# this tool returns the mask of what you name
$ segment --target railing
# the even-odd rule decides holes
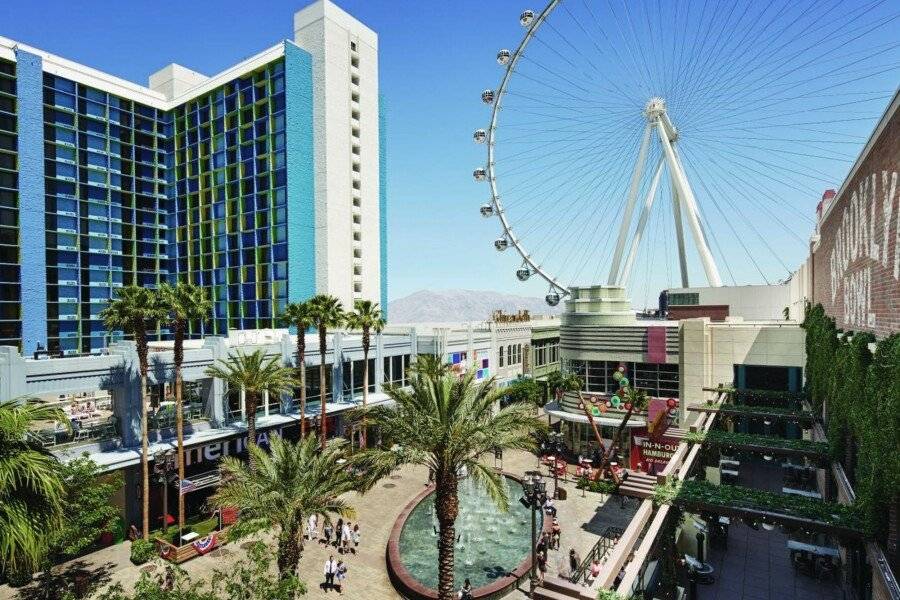
[[[595,560],[600,561],[612,550],[618,540],[624,532],[622,529],[615,527],[608,527],[575,571],[571,575],[569,579],[571,583],[577,583],[585,578],[585,574],[589,571],[591,563]]]
[[[168,406],[159,409],[149,417],[149,429],[154,430],[165,429],[175,427],[176,421],[176,412],[174,406]],[[195,403],[185,403],[182,408],[184,417],[184,421],[189,423],[205,419],[203,402],[197,402]]]
[[[32,430],[26,434],[29,439],[45,448],[53,448],[68,445],[84,444],[117,439],[119,435],[117,418],[112,416],[100,421],[83,423],[76,421],[69,428],[56,424],[44,428]]]

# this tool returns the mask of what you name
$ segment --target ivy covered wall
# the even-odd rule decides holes
[[[873,354],[868,347],[876,339],[869,333],[842,332],[819,304],[807,307],[803,327],[806,331],[807,370],[806,389],[817,413],[824,410],[830,456],[843,464],[857,495],[856,505],[864,514],[868,527],[896,560],[897,505],[900,500],[900,332],[878,341]]]

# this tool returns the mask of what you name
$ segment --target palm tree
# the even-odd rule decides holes
[[[561,400],[565,393],[571,391],[580,391],[583,387],[583,381],[580,376],[572,372],[555,371],[548,374],[547,379],[548,387],[557,401]]]
[[[297,358],[296,367],[298,371],[300,387],[301,439],[305,437],[306,427],[306,369],[305,364],[306,344],[305,333],[314,323],[309,302],[288,303],[282,316],[284,320],[295,327],[297,331]]]
[[[295,444],[272,435],[269,454],[253,444],[249,449],[251,461],[257,468],[250,468],[233,457],[223,457],[220,466],[224,482],[213,497],[213,503],[220,507],[236,507],[240,509],[241,518],[231,531],[237,537],[272,529],[276,530],[278,570],[283,578],[295,575],[303,548],[302,539],[303,524],[310,515],[321,515],[328,522],[333,514],[349,519],[355,517],[355,509],[341,496],[351,491],[367,489],[374,482],[348,468],[347,445],[346,440],[332,440],[320,451],[316,438],[308,437]]]
[[[61,509],[64,487],[58,462],[54,456],[29,435],[36,421],[52,421],[69,426],[65,415],[59,408],[52,408],[33,399],[0,400],[0,570],[12,572],[22,569],[31,571],[38,568],[47,550],[48,534],[60,527],[63,517]]]
[[[155,294],[149,289],[134,285],[117,289],[115,297],[100,314],[109,332],[120,330],[134,339],[138,356],[141,396],[141,438],[142,450],[141,454],[142,474],[142,535],[145,540],[149,540],[150,527],[149,520],[149,468],[148,415],[149,395],[147,391],[148,367],[148,345],[147,330],[166,315],[161,311]]]
[[[175,388],[175,398],[178,474],[180,482],[185,479],[184,448],[184,429],[182,383],[182,368],[184,356],[184,342],[191,321],[207,321],[213,304],[206,296],[205,289],[190,283],[180,282],[173,286],[163,283],[158,290],[160,307],[165,311],[166,317],[173,331],[174,344],[173,353]],[[184,526],[184,495],[179,493],[178,499],[179,529]]]
[[[363,409],[367,406],[369,383],[369,367],[368,358],[372,331],[379,333],[383,330],[385,323],[378,303],[367,300],[357,300],[354,304],[354,311],[348,314],[346,320],[349,328],[362,331],[362,345],[364,362],[363,373],[364,384],[363,391]],[[364,418],[362,424],[360,444],[362,448],[366,448],[366,422]]]
[[[345,320],[345,315],[341,302],[333,296],[320,294],[313,297],[309,302],[314,324],[318,332],[320,356],[319,383],[321,400],[320,435],[322,448],[326,446],[327,432],[326,409],[327,394],[325,372],[325,358],[327,329],[341,326]]]
[[[259,349],[251,354],[238,353],[207,368],[206,375],[221,379],[227,383],[230,389],[244,390],[245,396],[245,407],[248,435],[248,448],[256,445],[256,411],[263,392],[268,392],[270,396],[279,397],[293,388],[294,381],[292,369],[281,365],[281,357],[277,355],[267,360],[263,349]],[[250,453],[250,464],[253,469],[254,454]]]
[[[451,372],[451,366],[436,355],[426,354],[418,354],[415,360],[407,369],[407,375],[409,378],[418,377],[440,378]]]
[[[495,448],[530,450],[535,446],[534,433],[544,431],[546,427],[541,419],[533,415],[530,406],[515,403],[495,412],[495,403],[503,392],[495,389],[493,378],[479,385],[474,382],[475,373],[471,370],[461,377],[447,373],[437,376],[415,373],[408,388],[388,386],[387,391],[395,406],[376,405],[360,412],[380,429],[388,447],[374,448],[361,454],[360,465],[369,472],[385,474],[403,464],[425,465],[435,473],[436,491],[435,507],[440,527],[438,544],[439,600],[455,599],[453,579],[455,522],[459,510],[458,483],[461,473],[465,470],[475,483],[481,486],[502,511],[507,509],[509,500],[500,474],[482,460],[485,455],[493,455]]]
[[[619,392],[623,395],[623,400],[626,407],[626,412],[623,417],[611,442],[608,451],[604,452],[599,465],[596,466],[602,473],[620,445],[623,437],[624,431],[630,418],[635,410],[640,411],[645,410],[649,402],[649,398],[645,391],[629,385]]]

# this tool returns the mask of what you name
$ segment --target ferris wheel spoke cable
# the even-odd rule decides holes
[[[748,195],[741,186],[731,186],[735,194],[740,195],[751,204],[756,206],[763,212],[770,216],[772,221],[776,223],[800,244],[805,245],[806,241],[797,234],[795,230],[776,215],[771,208],[763,203],[763,199],[776,207],[784,207],[784,203],[779,203],[776,199],[782,195],[770,188],[765,188],[748,180],[740,173],[741,169],[737,164],[730,170],[707,157],[708,167],[707,171],[726,183],[736,181],[747,186],[747,187],[760,193],[756,195]],[[796,213],[801,220],[812,226],[813,220],[808,216],[798,212],[788,204],[787,209]]]
[[[567,228],[571,227],[574,221],[581,214],[575,210],[576,207],[573,200],[566,208],[569,210],[557,211],[563,215],[567,214],[571,215],[567,221],[560,219],[548,228],[546,233],[543,237],[539,239],[535,245],[536,252],[541,251],[545,243],[552,243],[550,250],[553,251],[558,250],[562,244],[563,240],[568,238],[564,235]],[[603,191],[604,206],[614,200],[612,196],[614,192],[614,186],[607,182],[607,186]],[[595,174],[591,184],[595,184],[602,175],[602,171]],[[599,210],[592,210],[591,214],[597,216],[605,213],[605,211]],[[624,171],[624,161],[620,161],[619,167],[621,171]],[[611,177],[609,181],[615,181],[616,177]],[[597,192],[601,188],[595,188]],[[571,236],[567,239],[574,239]]]
[[[775,251],[753,222],[744,213],[741,209],[738,203],[734,202],[722,189],[716,181],[711,179],[710,183],[715,189],[717,193],[741,218],[745,226],[751,230],[763,246],[775,259],[779,263],[786,273],[790,274],[790,270],[782,259],[781,254]],[[738,236],[738,239],[765,281],[769,284],[768,279],[762,269],[758,264],[754,255],[747,249],[742,237]],[[708,188],[706,180],[699,174],[698,179],[704,189],[710,197],[714,197]],[[724,217],[725,213],[719,208]]]
[[[540,249],[541,245],[550,240],[556,240],[554,247],[558,247],[559,241],[563,239],[562,235],[565,231],[566,227],[571,225],[574,219],[581,214],[576,210],[584,201],[588,196],[581,194],[579,197],[568,197],[568,204],[562,207],[554,205],[558,215],[571,215],[568,221],[564,221],[561,217],[555,224],[548,227],[544,236],[538,240],[534,247],[536,252]],[[596,186],[596,184],[603,174],[601,170],[593,174],[593,178],[588,181],[584,189],[589,189],[597,193],[602,189]],[[606,188],[607,194],[613,186],[609,183]],[[591,172],[584,170],[585,176]],[[591,211],[595,214],[603,211]],[[624,164],[620,161],[620,167]],[[616,178],[610,178],[611,182]]]
[[[770,64],[773,57],[786,46],[808,36],[817,33],[815,25],[840,3],[840,0],[828,10],[820,13],[818,17],[809,23],[805,23],[797,35],[788,36],[791,26],[811,8],[817,3],[813,0],[809,7],[803,11],[799,17],[790,23],[773,29],[772,25],[790,8],[790,3],[784,3],[780,9],[770,17],[768,22],[760,27],[749,27],[739,42],[733,46],[732,50],[722,62],[722,66],[709,87],[717,91],[724,91],[730,89],[735,81],[744,81],[748,75]],[[755,41],[755,46],[760,49],[754,54],[747,56],[748,38]],[[697,90],[695,90],[690,101],[702,104],[703,97],[697,97]],[[779,47],[772,43],[778,39],[788,39],[787,43]],[[736,69],[738,65],[742,68]]]
[[[601,176],[601,172],[593,173],[593,178],[589,178],[592,174],[590,170],[586,169],[580,169],[580,174],[577,179],[573,180],[576,185],[573,189],[560,190],[560,195],[547,198],[538,198],[539,194],[533,192],[529,193],[529,198],[535,198],[534,205],[524,213],[516,216],[524,223],[527,222],[527,218],[548,204],[555,207],[562,215],[568,211],[560,210],[560,204],[567,200],[572,204],[582,197],[574,194],[582,194],[587,190],[597,190],[596,182]],[[546,227],[546,219],[538,219],[533,225]],[[531,233],[531,229],[522,231],[522,236]],[[571,205],[565,208],[573,208]]]
[[[776,208],[782,208],[791,212],[793,217],[801,220],[809,225],[814,225],[814,220],[807,214],[800,211],[790,203],[780,202],[776,199],[783,197],[783,193],[775,190],[771,187],[748,179],[744,176],[745,170],[741,165],[733,164],[732,169],[728,170],[713,159],[705,156],[710,165],[710,170],[714,167],[725,173],[730,177],[749,188],[760,192],[758,197],[751,197],[751,202],[756,203],[761,199],[766,201]],[[773,219],[778,221],[786,230],[790,234],[801,243],[806,243],[793,229],[785,225],[773,215]],[[763,206],[759,201],[760,207],[772,214],[770,208]],[[739,192],[741,188],[735,187]]]
[[[743,249],[747,256],[767,285],[769,282],[763,270],[757,262],[753,254],[745,244],[742,235],[740,235],[727,215],[715,200],[715,196],[709,190],[702,175],[697,174],[701,187],[712,201],[713,206],[717,210],[732,232],[735,239]],[[691,163],[688,153],[685,153],[685,162]],[[720,196],[727,202],[729,202],[727,195],[723,194]],[[746,223],[751,229],[755,231],[752,223]],[[719,246],[719,252],[724,258],[724,253]],[[734,277],[730,270],[730,266],[728,269],[734,282]],[[714,228],[710,227],[708,228],[714,232]],[[728,265],[729,261],[725,260],[725,264]],[[713,242],[718,246],[718,241]],[[742,213],[738,213],[743,217]]]
[[[582,0],[582,4],[590,15],[597,29],[606,43],[613,51],[619,64],[625,64],[625,60],[618,51],[616,45],[612,44],[609,37],[591,8],[585,0]],[[638,68],[634,60],[634,54],[628,51],[626,55],[631,61],[634,72],[638,72]],[[646,94],[650,93],[647,87],[644,85],[644,93]]]
[[[772,221],[776,223],[784,230],[790,234],[802,245],[805,245],[805,241],[786,223],[765,206],[755,197],[747,194],[740,186],[732,186],[734,193],[741,196],[751,204],[756,206],[771,217]],[[710,176],[710,181],[717,179],[723,182],[727,185],[730,179],[738,179],[743,182],[747,181],[735,174],[734,170],[729,170],[718,162],[707,157],[707,163],[711,166],[705,170]],[[717,185],[717,190],[722,194],[722,189]],[[760,196],[766,197],[765,193]],[[725,196],[726,200],[729,198]]]
[[[725,121],[736,115],[745,114],[747,109],[763,110],[778,107],[786,102],[807,98],[822,98],[822,94],[832,94],[834,87],[841,87],[871,77],[873,73],[866,73],[841,82],[810,91],[802,95],[782,98],[772,98],[775,94],[747,102],[738,110],[708,116],[698,122],[700,125]],[[798,82],[790,82],[785,85],[791,88],[812,81],[820,81],[839,72],[833,71],[825,74],[820,74]],[[843,66],[839,70],[849,69],[859,62],[864,62],[879,54],[898,48],[900,44],[896,44],[891,47]],[[877,74],[896,69],[899,64],[895,63],[890,65],[879,65],[870,67]],[[823,109],[829,107],[812,107],[782,114],[787,115],[804,113]],[[884,98],[868,98],[855,101],[855,103],[870,103],[874,100],[879,100]],[[759,103],[768,101],[770,103],[762,106],[755,106]],[[854,74],[859,73],[859,69],[853,69]]]
[[[787,174],[812,180],[817,183],[823,180],[828,180],[833,176],[823,171],[803,165],[801,167],[806,169],[802,170],[795,167],[793,168],[780,163],[776,163],[767,161],[744,152],[739,152],[733,149],[734,146],[721,141],[715,141],[710,143],[719,146],[718,152],[730,155],[743,160],[747,160],[755,163],[767,168],[774,169]],[[797,162],[784,156],[781,160],[785,163],[789,163],[797,165]],[[803,191],[801,188],[796,191]]]
[[[816,73],[803,79],[773,84],[770,88],[778,92],[772,92],[771,97],[784,90],[795,91],[799,85],[813,81],[820,81],[824,78],[837,74],[860,62],[867,62],[874,57],[897,48],[898,43],[890,43],[878,47],[846,52],[838,56],[816,63],[817,67],[825,67],[830,63],[842,61],[863,54],[862,58],[834,67],[823,73]],[[696,99],[695,104],[702,108],[721,98],[723,94],[704,94],[703,98]],[[827,88],[811,91],[807,90],[801,95],[794,98],[802,98],[816,95],[826,90],[831,96],[841,93],[833,91],[831,83]],[[853,74],[858,73],[859,69],[852,69]],[[760,100],[751,101],[755,103]],[[791,74],[798,69],[794,69]]]
[[[597,224],[594,229],[596,233],[606,215],[605,211],[595,209],[590,211],[587,221],[588,229],[591,221],[596,220]],[[572,243],[572,249],[565,257],[561,263],[565,265],[571,265],[574,258],[572,255],[580,245]],[[608,184],[604,190],[604,198],[609,198],[612,202],[616,201],[612,197],[616,194],[615,186]],[[577,214],[574,210],[569,227],[563,229],[564,232],[574,225]],[[585,255],[585,261],[594,253],[588,251]],[[578,274],[570,276],[570,280],[574,281]],[[625,167],[625,162],[620,160],[620,166]],[[610,178],[609,181],[615,181],[615,178]],[[572,236],[573,241],[577,236]],[[626,169],[622,169],[622,175]]]
[[[748,58],[745,54],[748,48],[743,43],[732,45],[732,50],[721,60],[717,69],[708,79],[708,88],[721,89],[727,86],[739,76],[743,78],[766,62],[767,57],[771,57],[775,52],[767,41],[784,37],[792,25],[799,19],[815,4],[815,0],[812,4],[790,23],[784,25],[765,36],[756,36],[756,45],[760,50],[755,57]],[[770,25],[780,18],[790,7],[789,3],[784,3],[779,11],[772,15],[768,24],[758,30],[762,32],[770,31]],[[698,105],[702,104],[702,88],[694,85],[687,88],[691,90],[690,101]],[[758,29],[751,26],[747,30],[755,33]],[[741,52],[736,57],[735,52]],[[742,40],[746,40],[746,34]]]
[[[884,18],[874,24],[866,24],[850,31],[855,35],[849,39],[844,39],[840,33],[847,33],[846,26],[853,22],[841,24],[839,28],[833,31],[831,36],[825,35],[817,39],[811,44],[801,49],[792,49],[788,56],[780,62],[754,79],[746,77],[741,79],[742,84],[732,89],[730,94],[724,98],[724,103],[738,102],[746,93],[759,88],[759,84],[765,80],[767,86],[776,85],[779,80],[799,69],[815,64],[824,57],[842,49],[848,44],[859,39],[899,18],[900,12]],[[815,55],[799,65],[793,65],[791,69],[782,72],[778,77],[772,78],[784,66],[790,66],[793,61],[810,56],[812,48],[825,47],[826,51]],[[862,13],[856,17],[860,18],[868,13]]]

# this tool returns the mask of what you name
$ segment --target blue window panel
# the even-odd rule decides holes
[[[57,229],[66,229],[74,231],[78,230],[78,223],[76,218],[68,216],[57,216],[56,220],[57,224],[56,225]]]
[[[76,179],[76,170],[75,166],[65,163],[56,163],[56,173],[57,177],[67,177],[72,179]]]
[[[277,244],[273,246],[273,261],[287,261],[288,257],[287,246],[286,242],[281,244]]]

